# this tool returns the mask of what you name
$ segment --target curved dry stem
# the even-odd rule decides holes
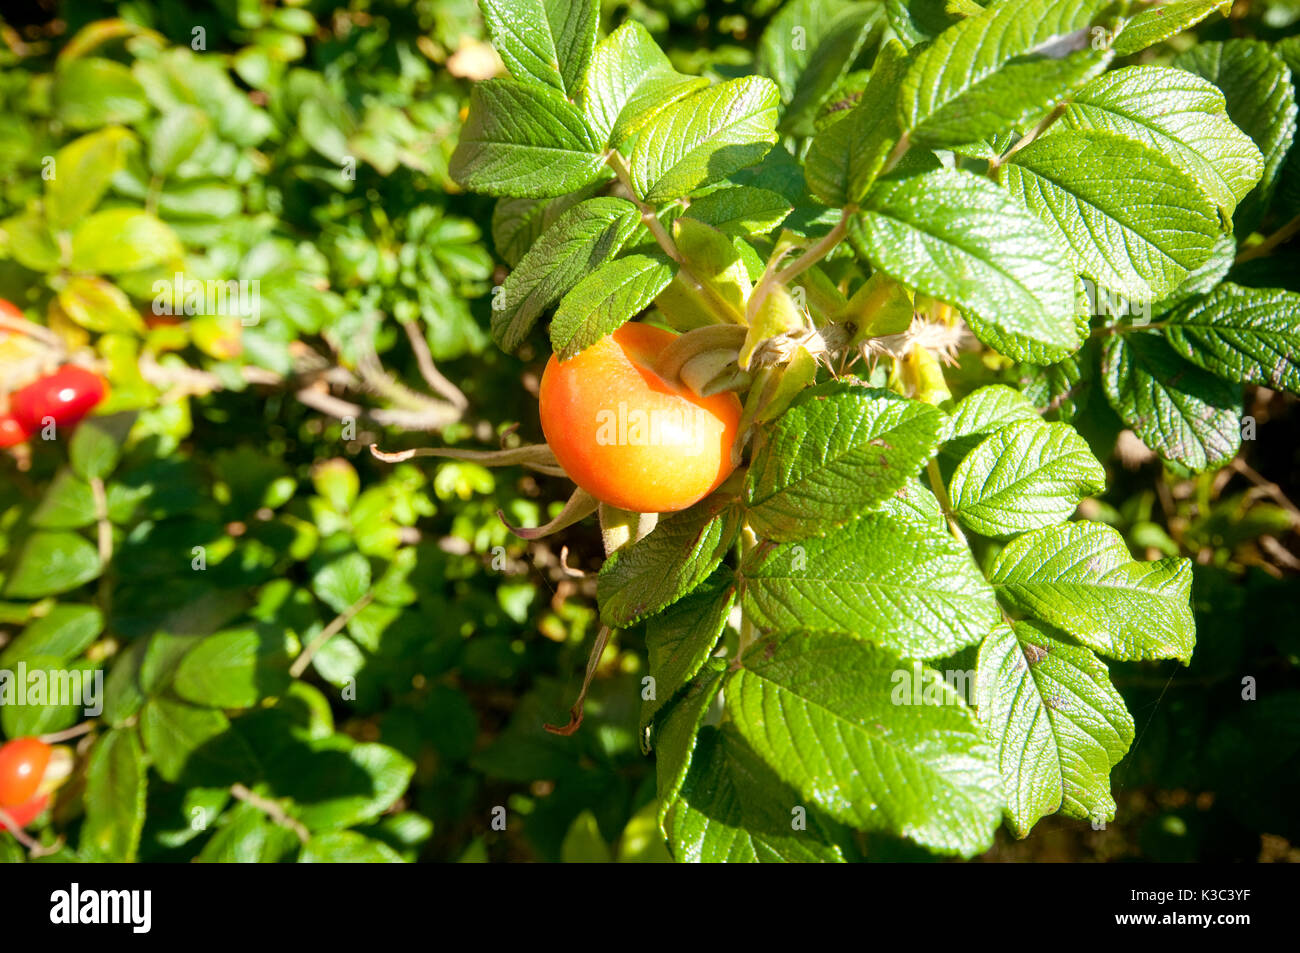
[[[281,805],[274,801],[259,795],[240,782],[230,786],[230,793],[239,800],[249,804],[264,813],[275,823],[292,831],[304,845],[310,838],[310,834],[306,826],[296,819],[288,815]]]
[[[59,354],[66,354],[67,348],[63,340],[54,332],[48,328],[30,321],[25,318],[17,318],[6,315],[0,315],[0,328],[30,337]]]
[[[462,411],[468,407],[468,401],[463,392],[437,370],[427,342],[414,321],[401,321],[414,353],[421,375],[430,388],[448,400],[453,406]]]
[[[383,452],[373,443],[370,448],[372,455],[381,461],[395,463],[421,457],[436,457],[475,462],[486,467],[520,465],[551,476],[567,476],[549,446],[545,444],[527,445],[515,448],[492,451],[461,450],[450,448],[416,448],[395,452]]]
[[[544,725],[545,730],[554,734],[566,736],[575,733],[581,725],[584,717],[585,699],[601,657],[612,633],[608,626],[602,626],[596,638],[589,656],[582,686],[578,697],[570,710],[570,721],[564,726]]]
[[[504,513],[498,509],[497,516],[515,536],[528,540],[535,540],[554,533],[578,522],[596,511],[598,504],[595,498],[581,488],[576,488],[562,510],[554,519],[540,527],[533,528],[515,527],[505,517]]]
[[[367,591],[364,595],[328,624],[296,658],[290,667],[289,673],[292,678],[299,678],[304,673],[314,657],[329,639],[342,630],[353,618],[373,601],[374,596],[373,591]]]

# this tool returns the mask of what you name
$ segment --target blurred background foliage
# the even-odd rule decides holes
[[[106,708],[93,733],[76,740],[79,768],[32,830],[54,860],[667,860],[655,826],[653,767],[635,738],[645,649],[640,631],[620,634],[605,654],[577,736],[550,735],[542,724],[565,722],[596,627],[592,579],[601,549],[595,530],[580,526],[559,543],[521,541],[502,526],[544,523],[568,493],[558,480],[460,462],[382,464],[366,451],[448,443],[480,448],[540,440],[534,393],[546,350],[540,336],[516,358],[499,353],[486,338],[491,292],[506,273],[490,200],[461,194],[446,174],[470,83],[499,69],[472,0],[48,2],[5,12],[0,69],[0,294],[58,335],[54,354],[17,334],[0,336],[0,365],[10,387],[62,353],[97,362],[113,385],[105,412],[67,439],[0,456],[0,665],[103,670]],[[1251,411],[1259,425],[1238,466],[1190,480],[1170,474],[1098,407],[1087,434],[1111,473],[1111,488],[1086,514],[1121,528],[1139,558],[1184,554],[1197,560],[1198,648],[1192,665],[1126,664],[1112,670],[1139,727],[1133,751],[1114,773],[1120,815],[1106,830],[1048,818],[1023,842],[1002,839],[989,860],[1300,860],[1300,627],[1296,626],[1300,423],[1294,401],[1257,389]],[[751,72],[778,0],[606,2],[605,27],[632,16],[645,24],[683,70],[727,77]],[[157,315],[158,285],[178,272],[200,279],[260,279],[260,317]],[[1300,4],[1249,2],[1200,29],[1204,38],[1294,33]],[[83,720],[78,708],[0,706],[3,737],[56,732]],[[952,389],[1016,372],[970,355]],[[872,839],[859,844],[868,859],[930,859],[903,843]],[[0,860],[24,860],[28,852],[0,832]],[[1147,54],[1162,60],[1196,41],[1192,34]],[[294,678],[290,661],[316,643],[309,669]],[[1242,704],[1242,678],[1257,680],[1259,701]],[[1297,288],[1295,268],[1276,282]]]

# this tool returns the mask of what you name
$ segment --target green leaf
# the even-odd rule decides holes
[[[1231,0],[1172,0],[1136,13],[1124,23],[1121,33],[1114,43],[1114,49],[1117,56],[1128,56],[1162,41],[1200,22],[1214,10],[1219,9],[1226,16],[1231,6]]]
[[[1068,424],[1026,420],[1011,424],[989,435],[957,466],[948,489],[958,519],[968,528],[985,536],[1003,537],[1061,522],[1071,515],[1082,498],[1105,491],[1105,470],[1092,454],[1086,441]]]
[[[449,173],[462,187],[491,195],[540,198],[565,194],[591,182],[604,165],[601,146],[576,107],[556,91],[505,79],[494,79],[476,84],[471,91],[468,117],[450,162]]]
[[[781,542],[818,536],[846,523],[902,488],[933,454],[943,422],[942,414],[931,406],[884,391],[833,383],[805,392],[774,424],[756,451],[745,484],[747,520],[759,537]]]
[[[178,697],[193,703],[226,709],[251,707],[264,697],[280,695],[287,687],[289,680],[286,671],[273,661],[268,664],[267,656],[284,655],[283,639],[277,640],[256,629],[249,628],[217,633],[204,638],[182,658],[175,671],[172,686]]]
[[[55,73],[53,92],[55,108],[59,119],[72,129],[88,129],[115,123],[131,124],[148,115],[149,106],[144,90],[128,67],[109,59],[82,57],[62,65]]]
[[[794,136],[810,136],[814,130],[814,118],[822,104],[857,61],[863,50],[875,43],[884,25],[882,10],[875,4],[829,3],[824,0],[796,0],[774,17],[760,40],[759,66],[777,81],[786,104],[781,121],[781,131]],[[796,27],[800,30],[799,43],[794,43]]]
[[[708,79],[678,73],[642,24],[629,19],[596,46],[579,94],[579,103],[588,124],[601,142],[616,146],[638,131],[664,107],[708,84]]]
[[[79,326],[99,333],[122,332],[143,336],[146,331],[146,326],[140,314],[132,304],[127,294],[114,284],[102,278],[83,275],[75,275],[68,278],[58,293],[59,305],[67,316]]]
[[[537,82],[554,88],[567,95],[575,93],[584,76],[594,48],[600,5],[594,0],[481,0],[480,10],[494,44],[510,72],[517,80]]]
[[[1006,385],[995,384],[977,388],[956,404],[951,411],[947,431],[949,441],[972,437],[981,437],[993,433],[1018,421],[1037,420],[1038,414],[1032,403],[1020,392]]]
[[[716,586],[707,584],[646,621],[645,637],[650,676],[654,679],[653,697],[643,698],[640,719],[642,737],[659,712],[676,697],[678,692],[698,674],[714,651],[723,633],[736,598],[735,584]]]
[[[552,322],[550,332],[552,345],[561,360],[567,360],[606,336],[648,307],[674,277],[671,261],[661,253],[628,255],[603,265],[590,273],[564,296]]]
[[[172,229],[156,217],[137,209],[119,208],[93,213],[75,229],[72,239],[71,267],[77,271],[99,274],[117,274],[146,268],[179,258],[183,255],[182,246]]]
[[[70,603],[53,605],[46,614],[32,620],[15,639],[8,644],[0,655],[0,667],[10,668],[21,659],[34,656],[52,657],[67,661],[77,657],[93,644],[104,628],[104,617],[95,606]]]
[[[1047,347],[1077,347],[1075,281],[1067,255],[1042,222],[997,185],[972,173],[942,169],[915,176],[880,181],[868,195],[862,217],[863,247],[872,265],[913,288],[956,307],[969,316]]]
[[[1067,817],[1108,821],[1115,817],[1115,803],[1110,792],[1110,770],[1121,760],[1134,739],[1134,723],[1120,695],[1110,683],[1106,666],[1089,650],[1056,637],[1045,627],[1018,621],[1013,627],[1000,626],[981,644],[976,673],[976,698],[980,717],[999,762],[1007,823],[1017,837],[1025,837],[1040,818],[1059,810]]]
[[[12,256],[14,260],[28,269],[39,272],[56,271],[61,267],[62,251],[52,234],[44,217],[38,209],[30,208],[0,222],[0,228],[3,232],[6,253]]]
[[[158,196],[158,208],[160,213],[170,219],[210,221],[228,219],[239,215],[243,207],[243,195],[238,188],[218,182],[198,181],[181,184],[169,184]]]
[[[414,772],[414,763],[398,751],[383,744],[354,742],[346,736],[337,734],[306,744],[296,744],[280,752],[268,768],[268,780],[277,796],[293,800],[290,813],[313,831],[342,829],[373,820],[389,809],[405,793]]]
[[[806,629],[845,632],[899,652],[926,658],[939,657],[980,641],[999,618],[995,599],[966,548],[947,531],[931,496],[932,519],[922,521],[906,502],[891,498],[883,512],[868,513],[826,538],[756,548],[741,564],[741,602],[752,621],[765,630]],[[905,493],[923,507],[928,493],[913,485]]]
[[[949,0],[885,0],[886,16],[892,30],[909,49],[934,38],[955,23],[960,21],[966,13],[952,6]]]
[[[665,819],[677,800],[689,769],[701,728],[706,720],[716,713],[715,708],[727,662],[720,658],[708,658],[703,664],[700,672],[666,711],[666,717],[660,718],[654,736],[659,822],[666,832]]]
[[[311,837],[303,847],[298,859],[298,863],[403,863],[402,857],[388,845],[351,830],[342,830],[317,834]]]
[[[1256,228],[1267,210],[1295,135],[1297,120],[1296,92],[1287,63],[1278,52],[1260,40],[1235,39],[1221,43],[1201,43],[1175,58],[1174,65],[1199,75],[1217,86],[1225,95],[1228,115],[1234,124],[1253,139],[1264,159],[1263,173],[1258,184],[1242,203],[1234,219],[1238,235],[1247,235]]]
[[[137,678],[139,667],[148,647],[148,640],[138,639],[128,644],[114,659],[104,681],[103,716],[105,722],[114,727],[121,727],[141,709],[145,702],[145,697]]]
[[[360,489],[360,478],[352,464],[342,457],[317,463],[310,472],[313,488],[338,514],[347,513],[355,503]]]
[[[505,281],[500,310],[494,310],[491,329],[493,337],[505,351],[514,351],[524,340],[539,316],[594,270],[612,258],[635,231],[639,222],[639,214],[632,202],[612,197],[601,197],[587,200],[566,211],[527,252]]]
[[[942,33],[917,55],[902,83],[898,118],[913,142],[929,147],[961,146],[1013,128],[1047,111],[1071,90],[1101,72],[1112,57],[1108,48],[1093,50],[1089,28],[1109,5],[1105,0],[1040,0],[1030,9],[1019,3],[1000,3],[979,14],[965,18]]]
[[[909,838],[937,852],[969,857],[990,847],[1001,812],[998,773],[972,713],[939,673],[842,634],[796,632],[767,638],[746,650],[741,667],[730,674],[723,689],[736,731],[775,772],[809,802],[836,819],[864,830],[883,830]],[[912,681],[915,666],[923,687],[923,698],[898,704],[899,688]],[[924,702],[926,687],[936,703]]]
[[[103,479],[109,476],[117,466],[125,440],[137,417],[133,411],[109,415],[103,415],[87,418],[78,426],[69,443],[69,459],[72,470],[84,480]]]
[[[6,598],[37,598],[69,591],[99,576],[102,568],[96,547],[83,537],[73,532],[51,531],[38,531],[30,536],[17,551],[12,570],[5,583],[4,594]]]
[[[1100,349],[1095,341],[1091,341],[1074,355],[1053,365],[1037,367],[1025,364],[1020,382],[1025,397],[1036,407],[1044,409],[1044,413],[1054,413],[1064,422],[1073,422],[1087,406],[1090,395],[1097,383],[1098,356]]]
[[[634,148],[629,163],[632,184],[638,195],[650,202],[660,202],[688,194],[761,160],[778,138],[775,130],[779,92],[770,80],[752,76],[721,83],[677,101],[658,112],[641,133]]]
[[[805,176],[811,193],[826,204],[837,207],[860,202],[881,171],[900,134],[895,105],[900,85],[907,68],[906,54],[898,41],[888,41],[878,55],[866,88],[856,106],[816,133],[812,141],[805,164]]]
[[[842,853],[829,840],[815,817],[808,817],[804,830],[794,827],[804,800],[772,771],[744,740],[732,723],[718,727],[707,726],[700,730],[680,792],[665,814],[663,827],[675,859],[681,862],[710,863],[794,863],[843,862]]]
[[[1195,640],[1195,625],[1190,606],[1191,562],[1183,558],[1139,563],[1132,559],[1120,533],[1101,523],[1079,522],[1037,530],[1011,540],[993,561],[988,575],[1000,598],[1016,610],[1055,626],[1107,657],[1125,660],[1164,658],[1190,659]]]
[[[1264,161],[1252,140],[1228,119],[1225,97],[1210,83],[1183,70],[1153,66],[1134,66],[1105,73],[1079,90],[1066,105],[1060,122],[1068,128],[1105,130],[1131,138],[1166,156],[1195,179],[1210,201],[1230,214],[1261,177]]]
[[[493,243],[498,255],[511,267],[516,266],[533,242],[540,236],[549,205],[562,200],[541,200],[525,198],[502,198],[495,203],[491,225]]]
[[[79,138],[61,148],[55,156],[54,176],[46,181],[44,207],[50,227],[55,231],[71,228],[94,209],[108,189],[110,181],[124,161],[126,146],[132,139],[131,132],[119,126],[111,126]]]
[[[1197,300],[1162,319],[1163,331],[1173,350],[1193,363],[1229,381],[1248,383],[1300,394],[1300,357],[1297,353],[1297,344],[1300,340],[1300,294],[1283,290],[1247,288],[1226,282],[1206,297]]]
[[[371,568],[366,556],[353,552],[340,557],[328,563],[316,572],[312,580],[312,591],[336,612],[342,613],[362,599],[371,587]]]
[[[5,704],[0,705],[0,728],[8,738],[35,736],[62,731],[87,718],[95,709],[95,703],[101,699],[95,694],[98,664],[87,659],[67,660],[56,656],[28,655],[20,660],[26,668],[26,695],[24,703],[18,704],[13,694],[24,671],[5,671],[0,674],[0,682],[4,683]]]
[[[201,636],[189,634],[175,634],[165,631],[156,631],[149,639],[147,648],[141,660],[139,675],[140,686],[151,696],[159,694],[168,687],[176,668],[186,653],[197,644]]]
[[[1222,282],[1233,265],[1237,252],[1237,244],[1234,235],[1225,235],[1220,237],[1213,252],[1206,262],[1191,272],[1175,290],[1151,306],[1151,315],[1161,315],[1173,310],[1197,297],[1209,293]]]
[[[1215,469],[1229,463],[1240,447],[1243,410],[1241,388],[1182,360],[1167,342],[1155,333],[1131,333],[1110,335],[1103,344],[1102,365],[1106,395],[1112,407],[1132,430],[1157,453],[1194,471]]]
[[[58,470],[49,484],[40,502],[30,515],[31,526],[43,529],[76,529],[91,525],[96,521],[96,509],[93,491],[88,483],[75,475],[70,469],[63,467]]]
[[[600,833],[598,822],[594,814],[588,809],[582,811],[574,820],[564,838],[561,848],[561,863],[612,863],[613,857],[610,848]]]
[[[162,697],[149,699],[140,712],[139,721],[141,736],[153,767],[164,780],[175,783],[185,779],[185,783],[206,786],[229,785],[237,781],[246,781],[256,773],[257,766],[253,752],[239,735],[232,732],[229,719],[219,710],[194,706]]]
[[[727,665],[722,659],[711,659],[661,723],[655,741],[659,823],[678,861],[721,862],[842,861],[840,851],[825,840],[815,815],[808,818],[807,830],[797,831],[794,826],[796,795],[761,761],[731,727],[703,726],[713,710]]]
[[[618,863],[672,863],[672,855],[668,850],[657,820],[657,801],[648,802],[630,817],[618,839],[617,853]]]
[[[689,216],[730,236],[739,237],[767,234],[781,224],[792,210],[792,205],[780,195],[769,190],[747,186],[732,186],[718,189],[703,196],[691,200],[688,211]]]
[[[184,106],[167,111],[158,121],[149,140],[149,167],[155,175],[166,177],[170,175],[193,154],[208,132],[211,125],[206,113],[195,107]]]
[[[1064,336],[1053,342],[1048,342],[995,326],[972,314],[964,316],[969,329],[979,341],[1001,354],[1018,361],[1045,364],[1059,362],[1077,351],[1087,339],[1090,326],[1090,314],[1077,309],[1070,318],[1073,325],[1073,332],[1069,337]],[[1078,279],[1078,286],[1082,293],[1082,279]],[[1083,299],[1078,299],[1081,308]]]
[[[616,551],[604,563],[598,576],[597,595],[602,621],[613,627],[625,627],[656,613],[692,591],[714,571],[734,542],[740,527],[739,512],[733,501],[711,497],[689,509],[662,519],[649,535]]]
[[[128,863],[135,861],[145,818],[147,777],[144,754],[136,732],[133,728],[110,730],[97,740],[88,760],[84,795],[85,815],[81,830],[80,845],[82,853],[94,861]]]
[[[1018,152],[1002,170],[1008,189],[1039,216],[1057,239],[1073,249],[1076,268],[1102,285],[1135,300],[1154,301],[1170,291],[1209,257],[1222,231],[1219,213],[1194,180],[1168,157],[1139,142],[1111,132],[1090,130],[1064,130],[1044,136]]]
[[[301,843],[290,829],[273,823],[267,815],[251,804],[239,803],[221,818],[219,827],[203,846],[194,863],[277,863],[286,860]]]
[[[772,78],[780,90],[782,103],[788,103],[795,98],[803,76],[815,63],[818,46],[833,28],[834,24],[850,11],[851,5],[840,0],[791,0],[775,14],[759,39],[756,60],[758,71]],[[836,62],[829,67],[836,70],[851,68],[853,64]]]

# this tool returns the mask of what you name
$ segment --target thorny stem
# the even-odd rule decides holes
[[[94,720],[88,720],[65,730],[39,736],[39,740],[46,744],[57,744],[85,734],[93,730],[95,726]]]
[[[1296,525],[1300,526],[1300,508],[1287,497],[1278,484],[1268,480],[1255,470],[1240,457],[1236,457],[1232,460],[1231,469],[1244,476],[1290,514]]]
[[[1297,215],[1263,240],[1259,244],[1246,248],[1239,252],[1233,263],[1238,264],[1271,254],[1273,250],[1293,237],[1300,231],[1300,215]]]
[[[276,823],[291,830],[299,839],[302,843],[306,843],[310,836],[308,829],[299,821],[289,816],[278,803],[258,795],[242,784],[236,783],[231,786],[230,791],[235,798],[251,805],[264,813]]]
[[[313,640],[309,645],[295,660],[289,670],[290,677],[297,678],[301,676],[314,657],[327,641],[340,631],[361,611],[374,599],[373,591],[369,591],[328,624]]]
[[[401,322],[415,355],[418,367],[423,378],[432,390],[443,395],[453,406],[462,411],[468,407],[468,401],[463,392],[437,370],[427,342],[414,322],[409,320]]]
[[[570,721],[562,726],[544,724],[544,729],[550,733],[565,736],[574,734],[581,725],[584,717],[585,699],[597,668],[613,630],[606,626],[602,626],[597,635],[593,647],[589,656],[582,686],[578,697],[570,710]]]
[[[4,809],[0,809],[0,824],[7,828],[10,835],[27,849],[31,858],[35,858],[55,852],[63,842],[62,836],[52,847],[44,847],[21,828]]]

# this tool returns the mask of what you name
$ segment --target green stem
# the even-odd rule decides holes
[[[955,517],[954,510],[935,459],[931,459],[927,464],[927,474],[932,489],[940,505],[954,537],[963,545],[969,545]]]
[[[756,640],[755,628],[749,614],[742,610],[740,633],[736,662],[739,663],[748,647]],[[751,526],[747,523],[742,526],[739,539],[740,551],[740,564],[743,565],[745,558],[757,545],[757,537]]]
[[[842,209],[841,218],[829,232],[810,246],[793,263],[776,273],[774,283],[788,285],[791,280],[827,256],[843,239],[852,216],[857,210],[857,205],[851,204]]]
[[[156,215],[163,184],[163,178],[158,175],[154,175],[149,184],[145,200],[145,208],[148,213],[152,215]]]
[[[620,153],[613,149],[605,153],[605,160],[627,192],[631,200],[641,212],[642,221],[666,255],[679,265],[679,276],[690,283],[692,292],[704,299],[709,310],[725,324],[745,324],[744,317],[738,312],[707,283],[701,280],[691,269],[667,230],[659,219],[655,207],[638,197],[630,179],[630,173]]]
[[[683,264],[683,258],[675,243],[657,216],[657,211],[653,206],[639,198],[632,184],[629,170],[620,153],[615,149],[609,149],[605,155],[605,162],[614,171],[617,178],[641,213],[642,220],[665,253],[673,260]]]
[[[1010,159],[1013,155],[1033,142],[1040,136],[1065,113],[1066,103],[1060,103],[1026,135],[1019,140],[1004,153],[989,162],[989,175],[996,180],[998,169]]]

